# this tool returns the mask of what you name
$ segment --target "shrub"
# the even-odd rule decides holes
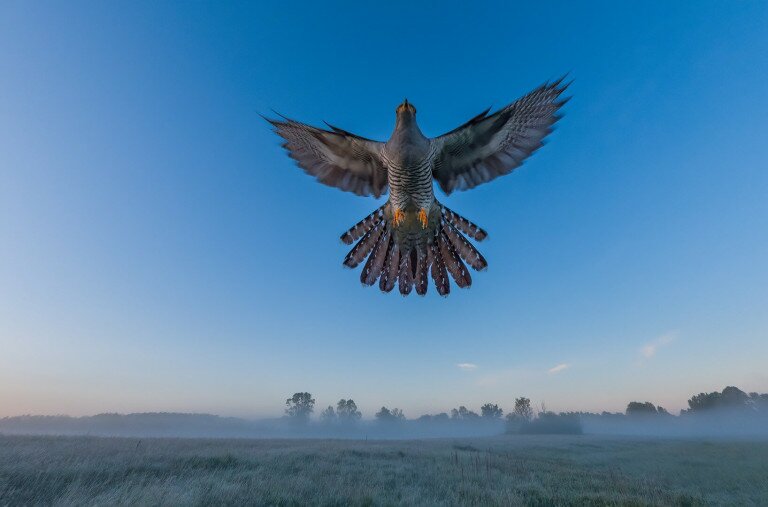
[[[519,427],[519,432],[525,434],[583,434],[581,422],[578,416],[571,414],[557,414],[553,412],[541,412],[537,418],[529,422],[523,422]]]

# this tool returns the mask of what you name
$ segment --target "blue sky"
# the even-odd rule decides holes
[[[746,390],[768,391],[768,198],[766,123],[768,116],[768,4],[761,2],[604,2],[588,5],[487,3],[480,6],[407,2],[365,6],[355,2],[293,4],[133,2],[10,2],[0,2],[0,327],[0,416],[28,413],[90,414],[107,411],[194,411],[253,417],[281,414],[283,400],[294,391],[311,390],[321,407],[351,396],[369,417],[381,405],[402,407],[408,416],[494,401],[506,408],[521,394],[554,410],[623,410],[629,400],[649,400],[676,410],[694,393],[736,384]],[[418,107],[421,130],[435,137],[491,105],[499,107],[566,71],[575,79],[565,116],[547,145],[512,175],[442,200],[489,231],[490,239],[479,246],[491,265],[467,291],[454,290],[449,298],[388,295],[360,286],[357,274],[340,266],[346,251],[337,236],[381,203],[320,185],[293,165],[259,115],[272,109],[313,124],[325,120],[366,137],[386,140],[394,125],[394,108],[405,96]]]

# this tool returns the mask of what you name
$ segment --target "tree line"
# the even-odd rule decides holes
[[[504,410],[496,403],[487,403],[481,406],[479,414],[462,405],[447,412],[423,415],[413,420],[417,422],[495,422],[505,421],[508,431],[515,432],[580,432],[580,420],[587,418],[641,420],[645,418],[676,418],[664,408],[649,401],[630,401],[623,413],[555,412],[548,411],[544,405],[535,411],[528,397],[519,397],[504,418]],[[692,396],[688,401],[688,408],[681,411],[679,418],[697,415],[718,413],[726,411],[768,417],[768,394],[747,393],[734,386],[728,386],[719,392],[701,393]],[[353,399],[340,399],[335,406],[331,405],[320,412],[320,421],[327,424],[352,424],[362,419],[362,414]],[[300,392],[287,399],[285,413],[287,418],[296,422],[307,423],[315,409],[315,400],[309,392]],[[376,421],[383,423],[403,422],[407,418],[402,409],[383,406],[374,415]]]
[[[422,415],[415,420],[420,421],[496,421],[501,420],[505,412],[498,404],[486,403],[480,407],[479,414],[462,406],[452,409],[449,414],[444,412],[433,415]],[[361,419],[362,415],[353,399],[340,399],[335,406],[331,405],[321,411],[320,416],[320,421],[328,423],[352,423]],[[287,418],[300,422],[308,422],[315,409],[316,401],[309,392],[297,392],[285,401],[285,414]],[[514,407],[506,417],[507,421],[530,421],[535,414],[529,398],[522,397],[516,399]],[[402,409],[383,406],[374,415],[375,419],[382,422],[405,421],[406,417]]]

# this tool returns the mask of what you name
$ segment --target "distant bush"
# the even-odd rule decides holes
[[[537,418],[530,421],[522,422],[519,426],[518,432],[524,434],[583,434],[583,429],[579,417],[573,414],[557,414],[553,412],[541,412]]]
[[[422,423],[443,423],[451,421],[448,414],[444,412],[433,415],[427,414],[421,416],[416,419],[417,422]]]

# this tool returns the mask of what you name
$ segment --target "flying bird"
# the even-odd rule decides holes
[[[416,107],[406,100],[397,107],[395,128],[389,140],[380,142],[364,138],[328,124],[328,129],[318,128],[286,118],[267,119],[284,141],[283,146],[302,169],[322,183],[363,196],[379,197],[389,190],[388,201],[345,232],[340,239],[346,244],[357,242],[342,262],[351,269],[365,261],[360,278],[364,285],[378,284],[382,291],[391,292],[397,283],[401,295],[409,295],[414,288],[417,294],[425,295],[430,274],[438,294],[445,296],[450,292],[449,274],[459,288],[470,287],[472,280],[467,265],[478,271],[487,268],[487,261],[466,237],[479,242],[487,237],[487,232],[435,199],[433,178],[446,196],[457,190],[467,190],[511,172],[540,147],[561,116],[557,112],[569,99],[560,97],[568,85],[562,78],[552,83],[546,83],[516,101],[492,114],[489,108],[452,131],[435,138],[424,137],[416,121]]]

